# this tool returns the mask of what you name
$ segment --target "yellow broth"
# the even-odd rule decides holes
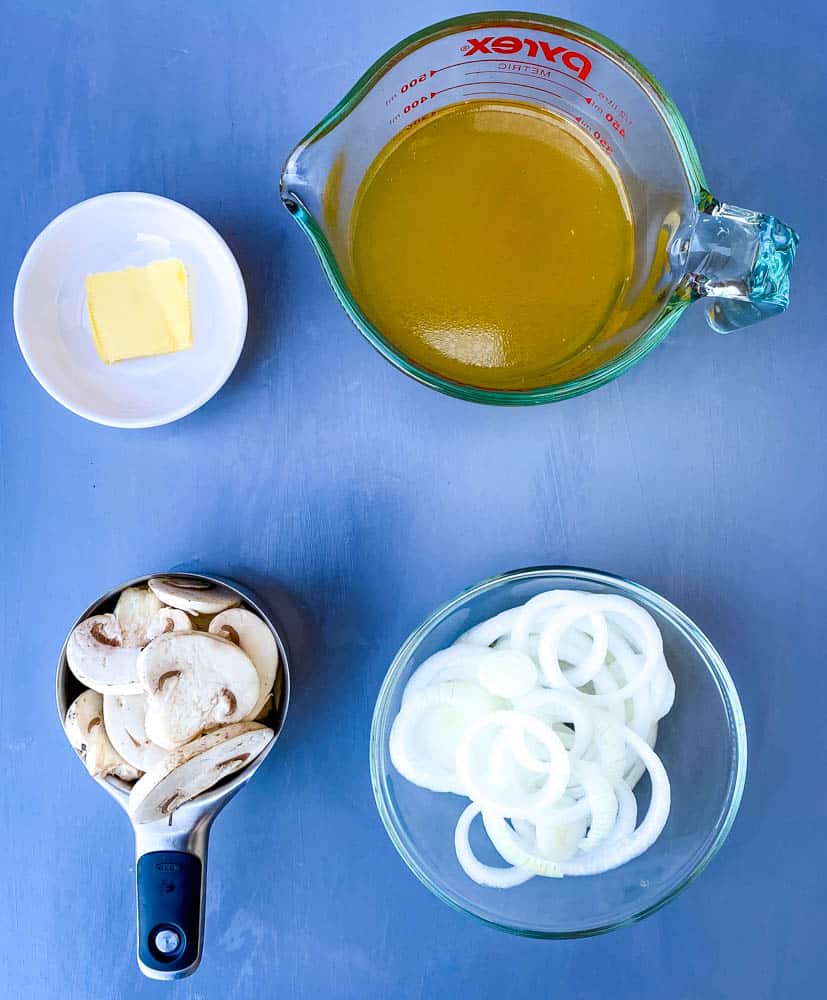
[[[372,163],[357,193],[350,229],[351,287],[360,308],[385,339],[416,365],[460,384],[503,390],[529,389],[559,381],[558,374],[610,326],[633,267],[633,229],[628,199],[618,173],[606,154],[574,124],[544,109],[505,100],[481,100],[455,105],[426,117],[393,138]]]

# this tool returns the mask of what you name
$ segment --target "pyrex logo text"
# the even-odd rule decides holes
[[[515,55],[524,49],[529,58],[536,58],[541,55],[549,62],[555,63],[560,56],[563,65],[585,81],[592,69],[592,64],[588,57],[581,53],[562,46],[552,47],[550,43],[529,38],[521,39],[515,36],[488,36],[482,39],[472,38],[468,39],[462,55],[467,57],[478,53],[482,54]]]

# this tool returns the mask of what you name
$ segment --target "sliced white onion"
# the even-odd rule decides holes
[[[556,818],[550,822],[538,820],[536,825],[529,820],[511,819],[511,826],[527,850],[540,856],[549,861],[563,861],[575,855],[581,840],[585,837],[587,829],[588,811],[579,810],[579,814],[562,823]],[[577,812],[578,808],[568,796],[561,798],[562,808],[554,809],[548,814],[550,818]]]
[[[521,609],[517,608],[512,608],[490,618],[460,635],[453,645],[460,645],[465,643],[487,647],[504,637],[510,634],[513,624]]]
[[[643,739],[631,730],[626,729],[626,738],[638,754],[649,772],[651,783],[651,799],[646,815],[637,829],[608,842],[592,851],[565,862],[561,869],[561,874],[572,875],[587,875],[598,874],[618,867],[639,856],[651,847],[660,835],[666,823],[670,811],[671,793],[667,774],[659,758]]]
[[[619,687],[626,682],[630,682],[636,677],[643,665],[642,657],[635,653],[624,636],[613,624],[608,627],[609,637],[609,651],[613,660],[608,666]],[[635,691],[627,702],[628,708],[626,721],[635,732],[644,737],[650,727],[654,714],[651,685],[647,685]]]
[[[478,680],[481,686],[496,696],[511,700],[519,698],[527,694],[538,685],[538,670],[530,656],[517,650],[491,650],[487,655],[481,658],[478,670]]]
[[[666,663],[665,659],[662,655],[660,668],[652,682],[652,698],[656,721],[668,714],[673,705],[676,691],[674,678]]]
[[[639,756],[629,749],[633,756],[633,760],[630,764],[624,777],[624,781],[631,789],[635,788],[640,779],[646,771],[645,765]],[[657,740],[658,726],[658,722],[653,722],[646,737],[646,741],[651,748],[654,748]]]
[[[606,664],[596,676],[591,680],[592,696],[604,696],[613,694],[619,690],[620,686],[610,665]],[[625,725],[628,720],[629,713],[626,706],[630,704],[630,700],[624,700],[602,705],[599,709],[609,713],[621,724]]]
[[[551,719],[573,724],[574,728],[574,740],[570,750],[571,757],[581,758],[592,741],[594,728],[593,715],[583,701],[575,695],[563,690],[537,689],[515,700],[515,708],[519,711],[535,715],[547,721]]]
[[[538,875],[544,877],[563,877],[561,862],[550,860],[539,853],[537,849],[526,846],[509,826],[504,817],[492,811],[484,810],[482,812],[484,826],[493,845],[506,862],[514,866],[512,870],[526,872],[529,876]]]
[[[582,760],[574,762],[574,774],[583,787],[590,814],[589,831],[578,845],[582,850],[592,850],[606,838],[615,826],[618,810],[618,802],[612,783],[600,767]]]
[[[624,781],[616,781],[613,786],[618,802],[618,813],[614,828],[604,842],[603,847],[622,842],[634,832],[637,822],[637,801],[631,787]]]
[[[512,827],[525,844],[531,848],[536,848],[536,829],[535,824],[528,820],[516,818],[511,821]]]
[[[563,861],[574,856],[587,833],[590,812],[588,804],[585,800],[577,803],[569,796],[564,796],[554,808],[535,822],[535,846],[538,854],[550,861]]]
[[[568,686],[578,688],[588,683],[603,668],[608,650],[608,626],[604,616],[590,613],[593,606],[590,597],[584,596],[581,600],[567,604],[565,608],[566,628],[556,635],[552,644],[546,638],[546,633],[557,633],[556,623],[562,616],[562,609],[543,627],[538,644],[538,656],[541,668],[548,682],[554,687]],[[586,656],[564,673],[559,648],[561,640],[567,630],[577,623],[581,621],[581,629],[591,635],[591,647]]]
[[[478,884],[497,888],[510,888],[524,883],[532,878],[532,873],[526,870],[512,867],[502,868],[487,865],[479,861],[471,849],[469,838],[471,822],[481,810],[480,805],[472,801],[463,811],[456,825],[454,839],[456,856],[465,873]]]
[[[511,627],[511,640],[516,648],[524,648],[531,634],[541,632],[549,613],[579,600],[582,594],[578,592],[562,590],[555,590],[539,594],[532,598],[519,608],[512,609],[513,617]]]
[[[537,595],[524,605],[503,612],[465,632],[453,645],[430,656],[409,679],[390,736],[391,759],[400,774],[424,788],[466,795],[471,799],[455,827],[455,853],[468,876],[483,885],[501,888],[517,886],[536,874],[548,877],[597,874],[619,866],[649,849],[664,827],[670,809],[670,789],[665,770],[654,750],[659,720],[672,708],[676,686],[665,660],[660,632],[652,616],[637,604],[620,596],[560,590]],[[470,849],[469,830],[474,817],[481,812],[489,839],[510,868],[483,865]],[[646,769],[651,775],[651,803],[639,827],[634,787]]]
[[[613,613],[613,621],[621,619],[632,623],[639,631],[641,639],[643,662],[640,670],[635,678],[611,694],[588,696],[596,706],[623,701],[650,681],[658,666],[663,653],[662,640],[659,630],[653,618],[641,607],[628,599],[615,595],[595,594],[588,597],[589,604],[595,613]],[[540,664],[547,681],[551,687],[560,687],[568,684],[560,669],[558,650],[560,640],[565,631],[583,616],[583,604],[579,601],[572,606],[560,608],[542,633],[539,649]]]
[[[605,775],[612,781],[623,777],[627,767],[626,750],[627,742],[624,737],[626,727],[607,711],[595,709],[593,715],[594,734],[590,752],[586,755],[589,759],[599,763]]]
[[[502,703],[476,684],[468,681],[449,681],[433,685],[412,694],[401,708],[392,725],[389,742],[390,758],[396,770],[411,782],[430,790],[465,794],[464,785],[457,775],[456,766],[446,766],[418,745],[416,729],[427,712],[449,709],[451,725],[445,724],[445,739],[454,746],[446,755],[455,759],[456,748],[467,728],[490,715]]]
[[[504,729],[498,733],[491,743],[490,751],[487,756],[482,756],[483,763],[495,788],[501,791],[515,788],[525,794],[535,792],[540,786],[548,764],[542,764],[528,754],[530,767],[526,765],[515,752],[515,739],[513,730]]]
[[[437,652],[425,660],[414,672],[409,679],[402,694],[403,706],[411,695],[422,690],[435,683],[456,680],[477,681],[480,663],[491,651],[471,646],[453,646]]]
[[[552,728],[534,716],[512,710],[498,710],[481,718],[466,730],[457,749],[457,774],[467,795],[487,809],[492,809],[506,816],[520,818],[531,818],[561,797],[567,787],[570,775],[570,762],[565,748]],[[545,747],[549,759],[545,766],[545,780],[537,792],[529,793],[517,790],[511,795],[494,788],[483,768],[477,767],[479,755],[474,752],[481,736],[491,730],[520,730],[532,736]]]

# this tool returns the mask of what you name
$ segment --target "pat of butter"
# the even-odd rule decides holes
[[[119,271],[95,273],[87,276],[85,281],[86,297],[95,346],[101,359],[108,364],[131,358],[154,356],[183,350],[192,346],[190,306],[187,290],[187,276],[184,264],[175,258],[153,262],[143,267],[129,267]]]

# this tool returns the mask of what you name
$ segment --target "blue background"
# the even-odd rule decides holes
[[[825,476],[824,175],[825,18],[821,4],[729,3],[586,2],[526,6],[588,23],[634,52],[664,82],[690,126],[715,195],[776,214],[802,233],[790,312],[754,330],[717,338],[694,307],[664,345],[620,381],[575,401],[532,409],[481,408],[432,393],[396,373],[350,328],[303,236],[278,201],[277,178],[285,154],[383,50],[425,24],[461,10],[450,3],[320,2],[52,2],[0,3],[0,293],[2,608],[0,868],[0,996],[44,998],[316,998],[605,997],[641,1000],[781,1000],[813,995],[823,976],[817,942],[825,913],[825,626],[823,573]],[[398,644],[434,607],[470,583],[505,569],[544,562],[589,565],[630,576],[667,595],[700,624],[720,649],[742,694],[750,740],[750,773],[740,814],[726,846],[696,886],[644,923],[598,939],[553,943],[516,939],[485,928],[439,903],[409,874],[385,835],[373,806],[366,759],[370,716],[381,679]],[[258,776],[216,824],[212,840],[205,959],[195,979],[164,986],[143,981],[134,965],[133,846],[127,820],[74,761],[53,709],[53,674],[61,641],[74,618],[97,594],[131,576],[179,565],[231,575],[261,591],[285,620],[293,648],[295,696],[281,742]],[[17,268],[30,242],[51,218],[77,200],[117,188],[158,192],[188,204],[217,227],[238,257],[251,300],[248,343],[234,376],[214,401],[178,424],[149,431],[117,431],[87,423],[54,404],[30,376],[15,345],[10,300]]]

